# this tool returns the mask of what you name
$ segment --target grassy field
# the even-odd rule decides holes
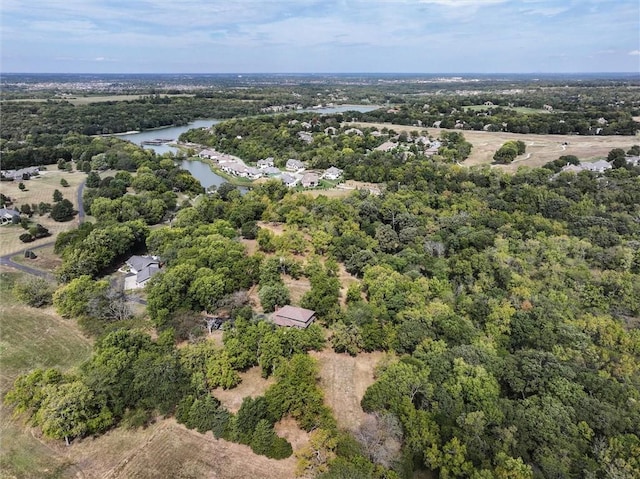
[[[0,272],[0,289],[3,299],[0,309],[0,394],[3,398],[17,376],[37,367],[57,367],[63,369],[72,368],[90,356],[91,342],[81,334],[74,321],[61,319],[52,309],[40,310],[24,306],[13,300],[10,291],[13,284],[21,275],[3,268]],[[0,477],[35,478],[75,477],[76,471],[72,461],[65,454],[61,454],[54,445],[40,439],[36,432],[24,426],[20,420],[11,420],[11,413],[4,405],[0,405]]]
[[[19,182],[0,182],[0,191],[6,196],[10,197],[13,203],[10,207],[18,209],[24,204],[53,203],[53,193],[57,188],[77,209],[77,194],[79,186],[87,176],[81,172],[65,172],[58,170],[56,165],[49,165],[47,171],[42,171],[40,175],[23,182],[27,188],[22,192],[18,186]],[[39,239],[27,244],[20,242],[19,237],[24,231],[20,225],[8,225],[0,228],[0,257],[7,254],[21,252],[29,248],[55,240],[56,235],[60,232],[69,230],[78,226],[77,219],[62,223],[53,221],[48,215],[40,216],[36,214],[31,219],[33,224],[40,223],[52,233],[51,237]],[[69,183],[69,187],[62,187],[59,181],[64,178]]]
[[[349,430],[355,430],[361,423],[366,415],[360,406],[360,402],[366,390],[374,381],[374,371],[376,366],[385,354],[380,352],[368,353],[361,353],[355,357],[344,354],[338,354],[329,349],[318,352],[313,352],[309,354],[318,361],[320,373],[320,383],[325,395],[325,401],[332,410],[340,427]]]
[[[633,136],[595,136],[522,134],[499,132],[468,131],[427,128],[428,133],[435,137],[446,131],[462,132],[466,140],[470,142],[473,146],[470,157],[461,164],[467,166],[490,165],[493,161],[492,156],[507,140],[523,140],[526,145],[526,154],[521,158],[508,165],[495,165],[495,167],[510,172],[515,172],[520,166],[539,167],[564,155],[574,155],[583,161],[591,161],[606,157],[609,151],[615,148],[621,148],[627,150],[634,145],[640,144],[640,134]],[[415,130],[415,126],[398,125],[387,123],[346,123],[349,125],[367,127],[373,126],[381,129],[385,127],[400,132],[405,131],[409,132]]]

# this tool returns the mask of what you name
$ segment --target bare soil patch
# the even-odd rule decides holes
[[[289,417],[285,417],[273,426],[277,434],[277,435],[284,438],[290,442],[294,451],[298,451],[307,445],[309,441],[309,433],[301,429],[293,418]]]
[[[374,369],[384,354],[383,352],[362,353],[355,357],[344,354],[339,354],[327,349],[320,352],[310,352],[309,354],[317,360],[319,365],[320,383],[325,395],[325,402],[332,410],[340,427],[349,430],[353,430],[359,427],[365,417],[365,413],[360,406],[360,402],[367,389],[374,381]]]
[[[295,279],[287,275],[282,275],[283,282],[288,289],[290,294],[291,304],[299,305],[302,298],[305,293],[311,290],[311,285],[309,279],[305,277],[301,277],[297,279]]]
[[[422,131],[426,130],[431,136],[438,137],[442,132],[451,131],[461,132],[464,136],[473,146],[470,157],[462,163],[466,166],[488,165],[493,162],[492,156],[507,140],[520,140],[526,143],[526,153],[523,158],[515,161],[509,165],[495,165],[495,167],[510,172],[515,172],[520,166],[539,167],[564,155],[574,155],[584,162],[605,157],[611,149],[620,148],[627,150],[632,146],[640,143],[640,135],[630,136],[594,136],[521,134],[502,132],[494,132],[424,128],[386,123],[347,123],[351,125],[371,126],[379,128],[389,128],[397,132]]]
[[[276,381],[273,377],[267,379],[261,378],[261,368],[256,366],[240,374],[241,379],[241,383],[233,389],[226,390],[219,388],[213,391],[213,395],[221,402],[223,406],[235,414],[239,410],[244,398],[248,396],[254,398],[263,395],[268,387]]]

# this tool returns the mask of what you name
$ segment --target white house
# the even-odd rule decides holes
[[[601,173],[607,170],[612,168],[611,164],[605,160],[599,160],[592,163],[580,163],[584,170],[585,169],[595,172]]]
[[[303,175],[301,182],[302,186],[306,188],[310,188],[317,187],[319,183],[320,177],[315,173],[312,172],[308,172]]]
[[[262,169],[271,168],[269,167],[274,167],[274,158],[272,157],[268,157],[270,158],[262,159],[257,161],[257,168]]]
[[[0,208],[0,225],[4,225],[11,224],[15,221],[20,219],[20,213],[14,209]]]
[[[299,179],[292,176],[286,173],[284,173],[280,177],[284,185],[291,188],[296,186],[299,180]]]
[[[299,171],[304,170],[305,166],[304,165],[301,161],[294,159],[288,159],[286,163],[285,167],[287,171]]]
[[[324,172],[323,177],[324,179],[331,180],[336,180],[342,176],[343,172],[344,171],[340,169],[332,166]]]
[[[209,149],[205,149],[200,152],[198,156],[201,158],[206,158],[210,159],[212,158],[216,158],[218,154],[215,150]]]

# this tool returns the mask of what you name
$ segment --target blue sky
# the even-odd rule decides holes
[[[312,72],[494,73],[579,72],[640,72],[640,2],[635,0],[197,0],[2,0],[0,72],[187,73]]]

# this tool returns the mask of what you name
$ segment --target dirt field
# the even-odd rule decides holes
[[[24,182],[27,190],[21,191],[18,187],[19,182],[0,182],[0,192],[12,199],[14,203],[9,207],[19,209],[22,204],[39,204],[40,202],[53,203],[53,193],[57,188],[77,209],[77,193],[79,185],[87,176],[81,172],[63,172],[57,169],[57,165],[49,165],[47,171],[42,171],[40,175]],[[32,223],[40,223],[52,233],[51,237],[39,239],[27,244],[20,242],[19,237],[24,231],[20,225],[11,225],[0,227],[0,256],[12,253],[21,252],[25,249],[49,242],[54,241],[56,236],[60,232],[69,230],[78,226],[77,219],[61,223],[53,221],[48,215],[40,216],[36,214],[31,217]],[[63,177],[69,183],[69,187],[61,187],[60,181]]]
[[[461,131],[466,139],[473,145],[471,155],[462,165],[469,166],[491,164],[493,155],[502,144],[509,140],[523,140],[526,145],[526,152],[522,159],[518,159],[509,165],[496,165],[495,167],[511,172],[516,171],[519,166],[539,167],[564,155],[574,155],[584,161],[596,160],[607,156],[608,152],[614,148],[622,148],[626,151],[632,146],[640,143],[640,135],[632,136],[594,136],[517,134],[513,133],[439,129],[435,128],[420,128],[413,126],[398,125],[386,123],[347,123],[347,125],[373,126],[380,129],[384,127],[392,129],[398,132],[407,131],[426,131],[435,138],[445,131]]]
[[[256,366],[243,373],[240,374],[242,381],[238,386],[232,389],[226,390],[219,388],[213,391],[213,395],[221,402],[223,406],[235,414],[239,410],[243,400],[246,396],[255,397],[263,395],[267,388],[276,381],[272,377],[265,379],[261,377],[261,368]]]
[[[329,349],[318,352],[308,353],[318,361],[321,379],[320,383],[325,395],[325,401],[332,410],[337,420],[339,427],[350,430],[357,428],[361,423],[365,415],[360,406],[360,402],[366,390],[374,381],[374,371],[375,367],[383,356],[382,352],[362,353],[355,357],[344,354],[338,354]]]

